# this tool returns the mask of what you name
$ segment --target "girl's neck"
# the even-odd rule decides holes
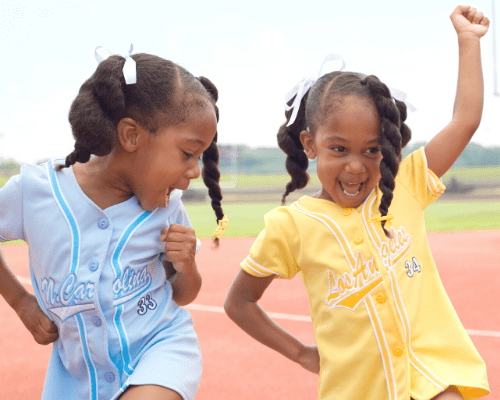
[[[73,170],[76,180],[80,187],[87,197],[103,210],[114,205],[121,203],[129,199],[134,195],[127,182],[127,178],[119,168],[115,168],[117,163],[111,162],[112,154],[104,157],[95,157],[83,164],[77,163],[73,166]]]

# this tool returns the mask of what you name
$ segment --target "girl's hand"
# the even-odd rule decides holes
[[[202,280],[196,265],[195,258],[197,240],[193,229],[182,225],[174,224],[167,228],[162,229],[161,234],[161,241],[165,241],[165,253],[168,260],[163,262],[168,280],[172,286],[172,298],[179,306],[183,306],[192,302],[196,297],[200,291]]]
[[[488,30],[490,21],[487,17],[484,17],[482,12],[479,12],[471,6],[459,5],[455,9],[450,16],[450,18],[456,31],[458,36],[465,35],[471,35],[475,37],[480,38],[485,35]]]
[[[318,350],[316,345],[304,345],[299,355],[297,362],[305,369],[315,374],[319,374],[320,370],[320,359]]]
[[[195,261],[196,245],[197,243],[194,229],[182,225],[174,224],[167,228],[162,229],[161,234],[161,241],[165,241],[165,251],[167,258],[171,261],[174,268],[177,272],[184,273],[188,273],[193,272],[193,268],[195,265]]]
[[[15,310],[22,322],[33,336],[35,340],[38,344],[46,345],[51,343],[58,339],[58,332],[57,327],[47,316],[41,309],[34,295],[30,293],[26,292],[21,298],[16,306]]]

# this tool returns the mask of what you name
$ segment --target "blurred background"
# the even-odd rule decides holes
[[[248,232],[239,228],[232,231],[238,235],[256,234],[262,225],[262,213],[278,205],[287,180],[284,155],[276,146],[276,132],[284,120],[284,95],[303,78],[316,76],[326,54],[334,52],[343,56],[348,69],[376,75],[387,84],[408,94],[407,100],[418,109],[406,119],[414,136],[405,154],[427,142],[450,121],[456,86],[458,53],[456,35],[448,16],[457,5],[456,0],[405,2],[390,0],[356,2],[315,0],[301,2],[259,0],[238,2],[226,0],[200,1],[70,1],[48,0],[43,2],[6,0],[0,3],[0,46],[2,78],[0,84],[0,186],[25,163],[64,157],[73,149],[73,141],[67,117],[70,105],[80,86],[96,69],[94,50],[100,44],[114,53],[125,53],[132,42],[135,52],[147,52],[173,60],[195,74],[209,77],[218,86],[220,112],[219,137],[224,204],[246,204],[257,213],[251,216],[239,207],[234,212],[243,218],[241,225],[258,225]],[[498,66],[494,49],[499,45],[498,29],[492,28],[481,41],[485,91],[485,103],[482,123],[470,145],[444,179],[449,189],[439,202],[448,204],[435,213],[445,222],[454,218],[461,223],[457,226],[443,226],[433,222],[428,229],[483,229],[500,227],[500,221],[495,221],[500,193],[500,100],[498,96]],[[184,197],[190,204],[193,223],[200,225],[200,236],[213,230],[213,215],[207,211],[206,190],[201,182],[195,182]],[[471,4],[493,20],[498,20],[499,7],[493,0],[478,0]],[[307,188],[291,196],[292,200],[305,193],[314,193],[319,187],[313,162],[310,167],[312,179]],[[463,225],[466,212],[471,212],[472,225]],[[334,62],[325,66],[325,70],[335,70],[339,65]],[[458,218],[446,213],[457,208]]]

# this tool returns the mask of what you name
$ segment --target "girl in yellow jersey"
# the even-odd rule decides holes
[[[423,210],[445,190],[440,178],[452,165],[466,146],[480,123],[483,105],[483,87],[479,40],[488,30],[489,20],[470,6],[458,6],[451,15],[451,19],[458,36],[459,52],[458,84],[453,119],[428,145],[413,153],[400,163],[402,149],[410,139],[410,131],[406,125],[406,105],[374,76],[339,71],[322,76],[309,90],[307,82],[300,84],[288,104],[287,121],[278,132],[278,144],[287,154],[287,169],[292,179],[287,185],[283,200],[292,191],[306,186],[308,159],[317,158],[317,173],[322,185],[322,190],[312,197],[304,196],[290,206],[277,208],[265,216],[265,228],[257,238],[231,288],[225,306],[228,315],[252,337],[311,371],[319,374],[319,399],[378,400],[474,399],[489,393],[485,365],[461,324],[443,288],[427,242]],[[298,271],[302,274],[308,293],[317,346],[305,345],[275,324],[258,305],[258,300],[274,278],[292,278]]]

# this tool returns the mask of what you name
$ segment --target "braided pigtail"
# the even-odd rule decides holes
[[[395,178],[399,168],[402,138],[399,127],[400,121],[400,113],[391,96],[389,89],[376,77],[371,75],[361,79],[361,84],[366,85],[369,89],[380,117],[381,152],[383,157],[380,164],[381,179],[379,183],[379,186],[383,194],[379,208],[382,218],[388,214],[388,210],[393,198],[393,191],[395,187]],[[383,231],[387,237],[391,238],[391,233],[385,228],[386,220],[381,221]]]
[[[307,93],[301,100],[298,112],[295,120],[289,127],[287,125],[294,110],[285,111],[286,121],[278,130],[277,137],[279,147],[287,154],[286,161],[286,169],[292,179],[287,183],[285,191],[282,197],[281,204],[285,205],[287,196],[295,190],[304,188],[307,184],[309,180],[309,174],[306,172],[309,164],[309,162],[300,139],[300,133],[307,128],[306,123],[305,112],[308,95]],[[289,103],[291,106],[293,99]]]
[[[219,159],[219,154],[217,144],[217,132],[212,142],[208,148],[202,153],[202,164],[203,162],[202,177],[204,182],[208,189],[209,195],[211,199],[211,204],[216,216],[216,220],[219,225],[224,217],[224,214],[221,206],[222,194],[219,183],[220,179],[220,172],[218,167]],[[218,91],[214,84],[208,79],[204,77],[199,78],[200,83],[204,86],[214,102],[214,105],[217,121],[219,121],[219,111],[215,103],[218,99]],[[220,239],[218,235],[214,235],[213,244],[214,242],[214,248],[218,248]]]
[[[58,166],[58,170],[72,165],[77,162],[84,163],[89,161],[91,154],[102,156],[109,154],[115,145],[116,137],[116,125],[123,116],[125,108],[125,97],[123,89],[125,83],[122,70],[125,59],[120,56],[113,56],[99,64],[95,72],[81,87],[78,95],[72,103],[69,114],[69,120],[75,140],[75,150],[66,157],[65,164]]]
[[[406,125],[405,121],[407,117],[407,108],[406,104],[402,101],[394,99],[395,102],[400,114],[400,127],[399,127],[401,134],[402,139],[401,148],[404,148],[408,143],[411,139],[411,131],[407,124]]]

